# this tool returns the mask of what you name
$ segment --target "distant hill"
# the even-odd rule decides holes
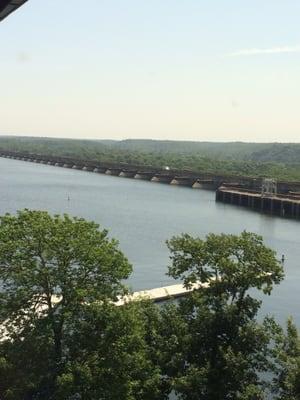
[[[123,150],[147,152],[169,153],[186,154],[197,154],[203,156],[223,159],[242,160],[250,160],[264,162],[269,162],[296,163],[300,163],[300,144],[292,143],[288,144],[274,143],[256,143],[234,142],[207,142],[177,141],[126,139],[128,140],[106,142],[106,145]]]
[[[202,156],[231,159],[241,159],[245,157],[250,158],[252,153],[256,151],[262,151],[270,146],[269,144],[234,142],[207,142],[185,141],[157,140],[145,139],[146,140],[138,139],[129,139],[115,142],[114,141],[111,145],[116,148],[133,151],[152,152],[172,153],[191,154],[201,154]]]
[[[295,163],[300,163],[300,144],[273,144],[262,150],[254,151],[251,155],[251,159],[255,161],[264,162],[273,161],[280,162],[288,164]]]
[[[300,144],[262,143],[228,142],[207,142],[185,141],[160,140],[142,139],[130,139],[118,141],[114,140],[97,140],[45,138],[25,137],[0,136],[0,147],[13,150],[25,150],[35,152],[47,149],[52,153],[61,152],[65,155],[75,154],[73,152],[89,152],[96,153],[100,151],[111,149],[128,152],[157,153],[181,154],[185,155],[189,154],[212,158],[238,160],[249,160],[265,162],[300,163]]]

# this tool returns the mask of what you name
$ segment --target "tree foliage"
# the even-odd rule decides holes
[[[106,230],[100,231],[97,224],[78,218],[51,216],[46,212],[23,210],[15,216],[8,214],[0,218],[0,279],[2,287],[0,294],[0,318],[3,338],[10,339],[4,346],[9,346],[7,351],[16,364],[12,364],[17,376],[25,366],[20,364],[18,369],[18,354],[27,355],[26,360],[33,363],[29,374],[32,378],[24,377],[27,385],[36,387],[46,385],[49,393],[56,387],[58,378],[64,369],[67,358],[66,334],[70,332],[70,322],[78,317],[78,312],[88,304],[108,302],[127,292],[121,281],[129,276],[132,267],[118,248],[117,241],[108,239]],[[9,371],[10,357],[3,364]],[[42,359],[44,351],[47,359]],[[23,357],[19,361],[26,362]],[[41,362],[37,362],[37,355]],[[22,377],[19,382],[22,386]]]
[[[172,264],[169,268],[169,275],[177,279],[182,279],[187,287],[198,281],[207,284],[194,291],[191,296],[181,301],[178,305],[164,310],[169,339],[171,338],[170,348],[166,347],[166,373],[169,377],[171,385],[181,399],[218,400],[264,399],[267,384],[262,374],[270,370],[272,354],[271,339],[277,333],[277,326],[272,319],[266,317],[262,323],[257,323],[256,316],[261,303],[251,295],[254,289],[269,294],[274,284],[278,284],[283,278],[282,267],[275,257],[275,253],[264,245],[261,237],[244,231],[240,236],[230,235],[208,235],[205,240],[184,235],[171,239],[168,243],[171,254]]]
[[[240,235],[208,235],[204,240],[184,234],[167,241],[172,260],[167,274],[182,281],[187,288],[201,280],[201,285],[182,300],[158,307],[150,301],[136,301],[117,307],[113,301],[128,292],[122,281],[130,275],[131,266],[119,249],[116,241],[108,238],[107,232],[99,229],[98,225],[79,218],[52,216],[45,212],[24,210],[17,214],[0,217],[0,399],[8,400],[167,400],[175,393],[179,400],[266,400],[272,389],[275,400],[299,400],[300,342],[296,327],[289,320],[286,333],[268,316],[260,322],[256,319],[262,302],[257,299],[257,291],[270,295],[274,285],[283,280],[283,271],[274,251],[265,246],[260,236],[245,231]]]
[[[274,383],[274,388],[275,398],[278,400],[300,400],[300,338],[296,327],[291,318],[287,321],[287,328],[285,333],[282,328],[277,337],[275,351],[275,355],[277,363],[276,365]]]

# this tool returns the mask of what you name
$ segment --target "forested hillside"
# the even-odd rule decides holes
[[[111,144],[113,147],[126,150],[148,152],[161,152],[166,153],[189,154],[196,154],[209,157],[219,157],[225,159],[242,159],[246,157],[249,158],[253,152],[264,150],[269,148],[269,144],[246,143],[238,142],[204,142],[182,141],[147,140],[129,139],[124,141],[114,142]]]
[[[300,144],[277,144],[277,143],[269,146],[264,149],[252,152],[251,159],[258,161],[274,161],[286,163],[300,163]]]
[[[132,139],[120,141],[106,140],[85,140],[18,137],[1,136],[0,141],[0,149],[18,151],[56,156],[65,156],[88,160],[115,162],[161,167],[168,166],[175,169],[185,169],[212,173],[234,175],[242,175],[254,177],[271,177],[282,180],[300,180],[300,144],[246,143],[239,142],[225,143],[177,141],[141,140]]]

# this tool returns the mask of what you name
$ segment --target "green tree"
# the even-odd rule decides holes
[[[28,399],[51,399],[60,400],[75,399],[96,400],[100,399],[115,400],[143,400],[168,399],[161,377],[161,370],[156,359],[157,348],[154,340],[156,321],[159,317],[158,309],[149,302],[133,302],[121,307],[104,302],[82,306],[66,318],[65,322],[64,345],[64,361],[56,378],[54,388],[52,381],[52,365],[48,358],[51,353],[51,339],[50,332],[43,326],[39,325],[24,334],[22,340],[18,338],[12,342],[6,342],[0,346],[0,394],[3,399],[23,400]]]
[[[110,304],[94,304],[86,308],[81,314],[71,320],[66,340],[69,351],[69,360],[65,367],[64,373],[59,377],[59,386],[55,398],[63,400],[76,395],[81,399],[134,400],[151,400],[167,398],[162,396],[161,377],[161,371],[152,353],[153,349],[147,338],[151,333],[151,326],[148,322],[147,314],[151,313],[151,317],[158,317],[158,310],[150,303],[133,302],[119,308]]]
[[[50,398],[65,367],[69,350],[66,343],[66,335],[70,333],[69,324],[87,304],[109,302],[127,292],[121,281],[129,276],[132,267],[118,248],[117,241],[108,239],[106,230],[100,230],[97,224],[78,218],[51,216],[46,212],[24,210],[15,215],[6,215],[0,218],[0,280],[1,284],[0,301],[1,345],[0,358],[0,373],[5,374],[0,385],[0,398],[26,399],[25,393],[34,392],[37,387],[43,387],[49,395],[40,398]],[[13,381],[16,386],[13,392]]]
[[[170,306],[163,310],[163,336],[167,339],[161,348],[163,363],[163,374],[181,399],[198,400],[256,400],[264,398],[267,383],[262,376],[271,369],[272,359],[271,339],[277,331],[277,326],[272,319],[266,318],[261,324],[256,321],[256,316],[261,304],[254,296],[254,290],[270,294],[274,284],[278,284],[283,278],[282,265],[277,261],[275,253],[264,245],[261,237],[244,231],[241,235],[208,235],[206,241],[186,235],[172,238],[168,243],[171,254],[172,264],[169,268],[169,276],[183,280],[186,287],[199,281],[205,284],[177,305]]]
[[[274,388],[275,398],[279,400],[300,400],[300,341],[299,334],[295,325],[290,318],[287,323],[287,328],[285,333],[283,330],[280,331],[276,341],[275,353],[277,364],[276,372],[274,382]]]

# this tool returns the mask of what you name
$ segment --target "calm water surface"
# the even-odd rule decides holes
[[[192,189],[111,176],[18,161],[0,158],[0,213],[11,212],[25,208],[47,210],[52,213],[67,213],[98,222],[103,228],[107,228],[112,236],[118,239],[122,250],[134,266],[134,271],[128,284],[135,290],[175,283],[165,275],[169,263],[168,252],[165,241],[172,236],[183,232],[204,237],[208,232],[221,233],[240,233],[243,229],[263,235],[266,243],[277,251],[280,258],[282,253],[286,256],[285,269],[286,277],[284,282],[274,290],[271,297],[264,297],[264,311],[275,315],[280,322],[284,322],[291,313],[300,327],[300,222],[262,215],[248,210],[214,202],[214,192]]]

